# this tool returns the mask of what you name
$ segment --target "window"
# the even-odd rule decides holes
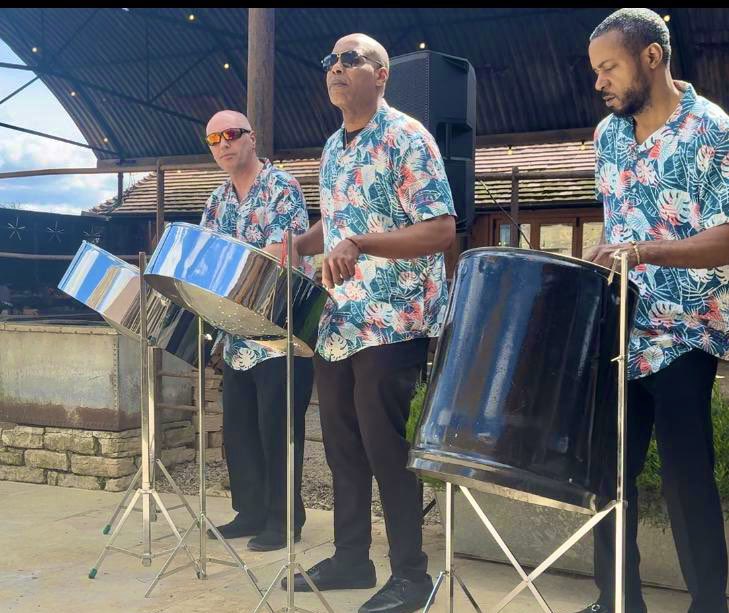
[[[573,226],[565,224],[542,224],[540,230],[540,237],[539,248],[544,251],[565,255],[572,255],[573,247]]]

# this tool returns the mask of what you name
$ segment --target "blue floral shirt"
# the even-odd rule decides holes
[[[420,122],[388,106],[383,100],[369,124],[344,148],[342,127],[328,139],[322,154],[320,172],[320,204],[326,254],[347,237],[370,233],[390,232],[440,215],[456,215],[451,192],[440,153],[433,138]],[[410,259],[391,259],[361,254],[355,267],[355,275],[331,291],[331,298],[322,316],[317,350],[323,358],[332,361],[344,359],[367,347],[439,335],[447,304],[447,294],[444,255],[440,254]]]
[[[207,228],[236,238],[258,248],[282,242],[290,225],[294,235],[302,234],[310,227],[303,194],[295,178],[264,160],[264,164],[244,200],[240,202],[231,180],[227,180],[211,194],[207,201],[200,225]],[[223,357],[228,366],[237,370],[246,370],[269,358],[285,356],[285,353],[269,349],[241,337],[220,332],[216,343],[223,341]],[[314,268],[310,257],[304,257],[300,266],[304,273],[313,278]]]
[[[596,163],[596,191],[604,206],[606,242],[611,243],[656,240],[680,240],[693,236],[706,229],[729,222],[729,117],[716,105],[697,95],[690,84],[676,82],[683,93],[679,105],[664,125],[639,146],[635,139],[632,118],[609,116],[598,125],[595,135]],[[630,341],[629,378],[634,379],[657,372],[691,349],[698,348],[724,359],[729,359],[729,266],[707,269],[673,268],[642,264],[629,273],[641,293]]]

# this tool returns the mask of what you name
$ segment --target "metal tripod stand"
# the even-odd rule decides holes
[[[618,262],[620,262],[620,353],[612,360],[618,364],[617,427],[617,478],[616,497],[586,522],[566,541],[561,545],[541,564],[530,573],[526,573],[468,489],[463,486],[458,486],[482,522],[521,577],[521,582],[490,611],[498,613],[526,588],[530,590],[544,612],[554,613],[533,582],[595,526],[614,511],[616,516],[615,529],[615,592],[614,613],[625,613],[625,530],[626,502],[624,496],[625,421],[627,394],[628,302],[628,262],[627,251],[618,251],[613,256],[613,264],[608,283],[612,282]],[[455,571],[453,565],[453,548],[452,544],[453,530],[453,484],[446,482],[446,566],[439,576],[423,612],[429,613],[439,589],[445,581],[448,595],[447,613],[454,613],[454,578],[458,581],[476,612],[483,613]]]
[[[193,565],[199,579],[207,579],[207,564],[212,563],[239,568],[246,576],[258,595],[263,596],[257,584],[255,575],[225,539],[207,516],[206,491],[206,450],[204,413],[205,399],[204,393],[205,383],[205,340],[204,323],[202,319],[198,317],[198,380],[197,401],[198,423],[199,501],[199,514],[191,513],[193,521],[167,559],[145,594],[147,598],[161,579]],[[165,572],[181,548],[187,549],[186,542],[195,529],[199,527],[199,537],[200,555],[197,561],[193,558],[186,564]],[[207,532],[208,528],[223,546],[233,561],[217,559],[209,556],[207,552]]]
[[[285,242],[287,285],[287,560],[275,577],[253,613],[260,612],[265,604],[271,610],[268,600],[274,588],[283,575],[287,574],[287,605],[275,613],[312,613],[295,605],[294,577],[295,571],[299,570],[309,587],[317,596],[328,613],[335,613],[299,562],[296,561],[294,526],[294,498],[295,494],[294,471],[294,422],[293,418],[294,400],[294,350],[292,330],[293,313],[292,284],[292,230],[288,229]]]
[[[157,509],[161,512],[177,540],[181,544],[182,538],[168,511],[184,507],[195,518],[194,511],[187,502],[179,488],[156,454],[156,377],[153,371],[154,358],[150,360],[156,350],[148,345],[146,298],[146,286],[143,276],[143,272],[146,266],[146,254],[140,251],[139,260],[140,290],[139,294],[140,322],[141,426],[142,448],[141,464],[125,493],[103,530],[103,534],[112,534],[88,576],[94,580],[105,557],[112,551],[126,554],[141,559],[143,567],[150,566],[153,558],[169,553],[170,549],[158,552],[152,552],[152,538],[151,523],[156,521]],[[142,503],[142,529],[143,550],[141,554],[113,545],[140,498]],[[156,489],[156,468],[160,469],[180,500],[181,505],[167,509]],[[120,521],[112,531],[112,527],[123,507],[124,511]],[[197,564],[189,549],[185,547],[186,554],[197,567]],[[134,490],[135,492],[128,505],[125,504]],[[135,490],[141,478],[141,486]]]

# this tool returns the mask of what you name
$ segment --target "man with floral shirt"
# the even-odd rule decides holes
[[[362,613],[406,613],[423,608],[433,587],[422,546],[422,509],[416,476],[406,469],[409,446],[404,434],[412,391],[426,360],[429,338],[439,335],[447,303],[443,251],[449,247],[455,236],[454,206],[442,159],[434,140],[421,123],[388,106],[383,97],[389,66],[388,54],[378,42],[360,33],[337,40],[333,52],[322,60],[330,101],[343,112],[343,126],[328,139],[321,158],[320,181],[322,219],[307,233],[297,238],[294,245],[301,256],[324,252],[323,283],[330,288],[333,302],[323,315],[315,361],[323,435],[328,464],[333,472],[335,554],[307,571],[320,590],[366,588],[376,585],[375,569],[370,559],[372,476],[378,481],[389,542],[392,575],[383,588],[358,610]],[[296,575],[295,590],[309,590],[301,575]]]
[[[232,522],[220,527],[223,536],[229,538],[256,535],[248,544],[249,549],[261,551],[280,549],[286,546],[286,369],[285,354],[235,336],[223,333],[223,432],[233,507],[238,513]],[[255,135],[246,117],[240,113],[226,110],[215,114],[208,123],[206,139],[215,161],[230,177],[209,196],[201,222],[202,226],[239,239],[255,247],[273,251],[283,242],[286,231],[290,226],[294,234],[301,234],[308,229],[308,219],[303,195],[297,181],[290,175],[274,167],[269,160],[258,160],[255,148]],[[294,425],[295,431],[295,535],[298,540],[305,518],[305,509],[300,494],[303,462],[305,418],[313,383],[312,359],[295,357]],[[314,270],[309,258],[304,258],[301,263],[304,272],[313,277]]]
[[[671,49],[668,29],[660,16],[646,9],[624,9],[610,15],[592,34],[589,49],[590,60],[597,77],[595,86],[613,113],[601,122],[595,132],[597,193],[605,208],[605,242],[586,258],[609,267],[614,253],[626,250],[640,296],[630,342],[627,434],[626,613],[643,613],[647,610],[641,594],[637,537],[638,517],[636,479],[642,469],[654,425],[662,468],[663,488],[682,571],[692,599],[690,613],[726,613],[727,557],[721,508],[713,473],[714,459],[711,414],[711,393],[719,358],[729,359],[729,118],[719,107],[698,95],[690,84],[672,80],[669,63]],[[614,579],[614,527],[604,521],[595,531],[595,576],[600,592],[599,601],[583,611],[604,613],[613,609]]]

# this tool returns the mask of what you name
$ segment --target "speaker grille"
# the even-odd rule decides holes
[[[425,54],[421,57],[403,58],[404,62],[394,59],[391,63],[391,75],[385,93],[385,99],[393,102],[393,106],[402,112],[420,121],[427,129],[430,125],[431,117],[430,94],[430,56]]]

